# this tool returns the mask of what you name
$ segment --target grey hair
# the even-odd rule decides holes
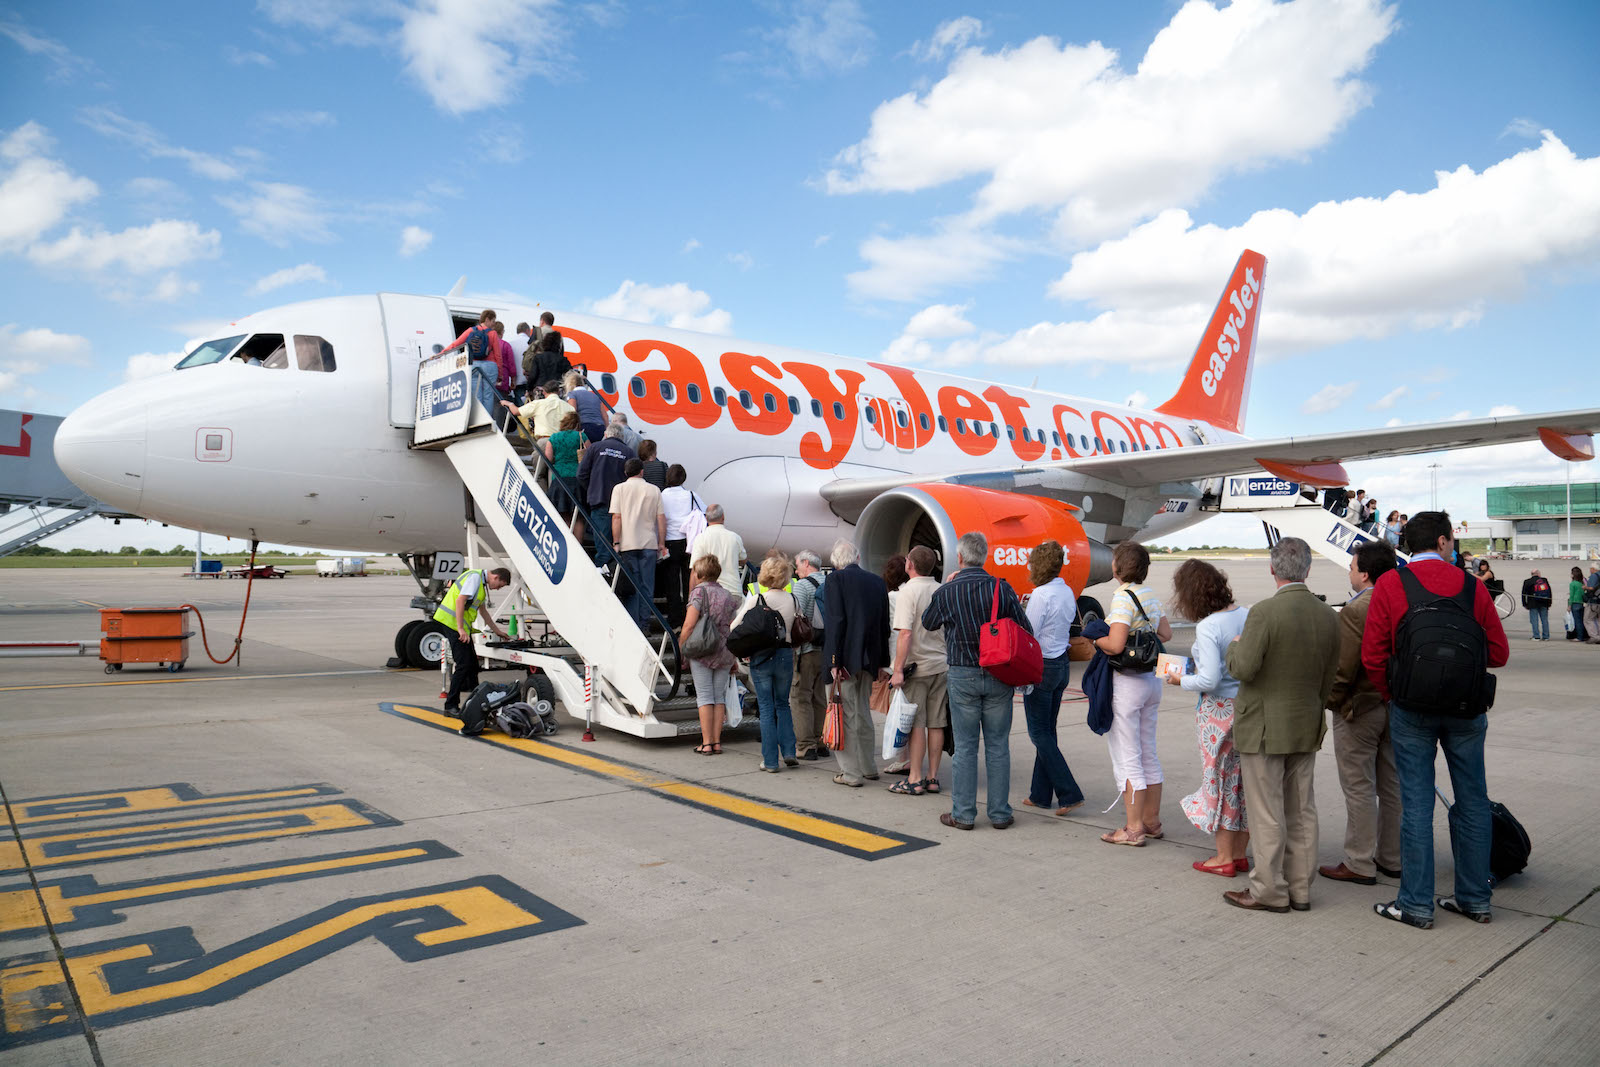
[[[610,417],[610,422],[615,424],[628,425],[628,420],[626,414],[621,412],[614,412]]]
[[[808,549],[796,553],[795,560],[796,565],[804,563],[815,569],[821,570],[821,559],[816,553]]]
[[[859,561],[860,557],[859,551],[852,539],[840,538],[833,544],[830,554],[831,562],[835,568],[842,568]]]
[[[723,506],[719,504],[712,504],[707,507],[705,511],[706,520],[708,524],[713,524],[723,522],[725,518],[725,512]]]
[[[959,536],[957,553],[959,565],[964,567],[973,566],[982,566],[986,560],[988,551],[988,546],[986,538],[981,532],[973,531]]]
[[[614,419],[608,425],[603,436],[609,438],[620,438],[622,434],[623,425]]]
[[[1281,580],[1292,582],[1304,582],[1308,574],[1311,563],[1311,549],[1305,540],[1295,537],[1284,537],[1271,548],[1270,557],[1272,572]]]

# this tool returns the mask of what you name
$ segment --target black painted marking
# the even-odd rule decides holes
[[[23,799],[11,804],[19,824],[31,824],[49,820],[64,820],[74,816],[86,820],[219,805],[278,802],[341,794],[342,790],[325,782],[244,790],[228,793],[206,794],[189,783],[176,782],[128,788],[69,793]],[[182,803],[178,808],[128,808],[128,796],[156,790],[168,790]],[[263,797],[258,794],[295,792],[294,796],[275,796]]]

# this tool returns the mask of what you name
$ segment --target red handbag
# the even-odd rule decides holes
[[[998,680],[1013,687],[1039,684],[1042,680],[1043,670],[1042,652],[1038,643],[1030,633],[1011,619],[998,619],[1000,579],[996,579],[991,618],[981,629],[979,640],[979,664]]]

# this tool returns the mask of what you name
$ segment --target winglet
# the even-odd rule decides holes
[[[1241,433],[1249,392],[1266,261],[1262,254],[1246,249],[1241,255],[1220,298],[1180,386],[1172,398],[1154,409],[1161,413],[1205,423],[1232,432]]]

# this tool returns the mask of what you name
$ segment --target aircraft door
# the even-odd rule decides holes
[[[450,314],[443,298],[389,293],[382,293],[379,297],[382,314],[389,371],[389,422],[395,427],[414,427],[417,402],[418,365],[423,357],[432,354],[434,345],[448,345],[454,338]]]

